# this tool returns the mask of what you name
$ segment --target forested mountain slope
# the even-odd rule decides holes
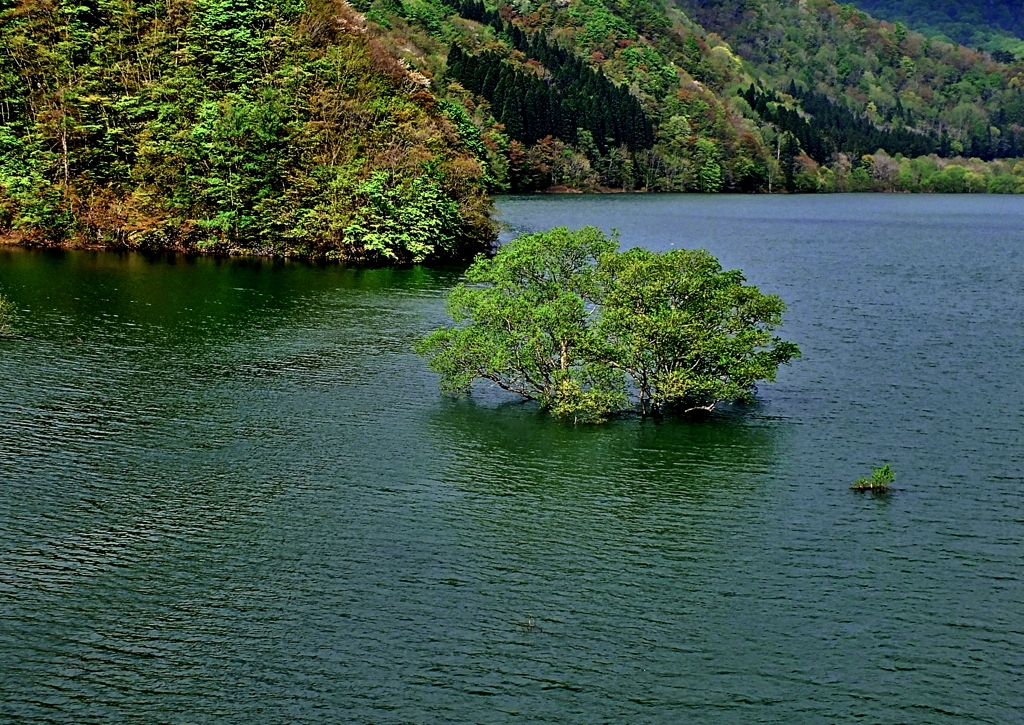
[[[1021,181],[1013,163],[988,163],[1024,155],[1024,66],[996,62],[991,56],[909,32],[905,27],[876,21],[851,6],[823,0],[683,0],[667,8],[658,0],[559,0],[552,4],[520,0],[487,4],[475,0],[356,0],[357,7],[395,38],[395,50],[435,82],[435,92],[466,107],[492,156],[490,166],[497,186],[518,191],[551,186],[641,188],[650,190],[729,191],[913,189],[1016,191]],[[943,169],[959,156],[976,159],[956,163],[950,178]],[[609,111],[632,130],[616,127],[604,117]],[[642,119],[622,88],[639,102]]]
[[[824,94],[881,127],[905,127],[948,139],[949,147],[936,148],[944,156],[951,151],[985,159],[1020,156],[1024,149],[1024,93],[1022,86],[1024,66],[998,63],[978,52],[911,33],[905,27],[876,21],[847,5],[841,6],[826,0],[676,0],[708,29],[721,34],[779,90],[796,83],[799,89]]]
[[[0,229],[8,238],[49,243],[86,243],[410,261],[472,253],[490,243],[494,234],[485,187],[485,170],[420,76],[411,73],[366,32],[360,17],[338,0],[167,0],[153,3],[128,0],[0,0]]]
[[[928,35],[941,36],[963,45],[1020,56],[1024,55],[1024,0],[856,0],[854,5],[880,19],[903,22],[912,28]]]
[[[991,56],[917,34],[900,25],[878,21],[848,5],[841,5],[825,0],[675,0],[678,4],[708,31],[719,34],[752,66],[764,85],[790,95],[782,103],[788,108],[798,107],[808,126],[819,128],[822,135],[835,137],[836,120],[845,113],[866,121],[878,130],[910,130],[931,140],[933,153],[941,157],[968,156],[983,160],[1014,159],[1024,154],[1024,65],[996,62]],[[919,187],[922,173],[931,176],[936,170],[932,164],[923,163],[905,172],[916,179],[910,188]],[[882,176],[895,183],[893,165],[883,157]],[[788,128],[798,135],[809,135],[800,122],[792,118]],[[914,155],[915,151],[880,144],[890,154]],[[999,191],[1015,183],[1007,178],[995,182]],[[995,165],[996,176],[1006,176],[1006,166]],[[976,172],[966,166],[956,173]],[[857,164],[856,154],[850,154],[852,163]],[[944,183],[934,188],[949,190]]]
[[[616,3],[599,0],[558,0],[554,3],[483,4],[477,0],[355,0],[355,6],[385,32],[397,54],[433,81],[436,94],[465,109],[474,127],[479,128],[495,189],[518,191],[562,187],[590,190],[604,188],[710,191],[767,189],[777,169],[770,163],[771,151],[738,112],[725,88],[750,79],[740,61],[724,45],[713,49],[682,13],[667,11],[661,0],[628,0]]]
[[[1024,188],[1024,66],[920,35],[827,0],[640,0],[306,0],[0,0],[0,237],[13,240],[408,261],[472,254],[495,238],[487,192],[555,189],[738,192],[878,190],[1014,192]]]

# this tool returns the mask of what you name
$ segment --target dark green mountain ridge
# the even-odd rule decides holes
[[[1002,54],[1005,59],[1012,62],[1014,56],[1024,55],[1024,2],[1020,0],[856,0],[855,4],[858,8],[879,18],[893,22],[904,22],[908,27],[933,37],[939,37],[970,47],[976,47]]]

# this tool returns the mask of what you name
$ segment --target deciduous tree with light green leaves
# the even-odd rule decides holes
[[[779,298],[749,286],[739,271],[724,271],[714,257],[704,250],[658,253],[638,248],[619,253],[617,240],[590,226],[574,232],[564,228],[523,236],[500,248],[493,258],[479,258],[448,297],[448,311],[456,324],[431,333],[417,343],[416,350],[441,377],[442,391],[459,394],[470,392],[475,381],[486,381],[538,403],[554,415],[580,422],[602,422],[613,414],[634,411],[646,416],[672,412],[712,411],[719,402],[751,401],[758,382],[775,380],[778,367],[801,355],[797,346],[774,335],[786,306]]]
[[[797,346],[774,335],[774,329],[781,324],[785,305],[777,295],[767,295],[746,282],[739,270],[725,271],[714,257],[705,250],[675,250],[663,254],[638,248],[603,256],[598,266],[598,284],[603,293],[597,331],[604,343],[608,364],[627,373],[633,383],[635,403],[645,415],[674,408],[687,412],[696,410],[711,411],[718,402],[751,401],[758,381],[774,381],[779,366],[800,355]]]
[[[469,393],[474,382],[482,379],[540,404],[555,414],[595,423],[626,404],[624,374],[603,362],[602,343],[593,320],[601,297],[597,279],[597,262],[604,255],[614,253],[617,245],[595,228],[586,228],[574,233],[562,228],[547,233],[526,235],[499,249],[492,259],[479,258],[467,272],[466,283],[458,285],[448,296],[447,308],[456,326],[439,329],[419,342],[415,349],[429,360],[430,368],[441,375],[441,390],[452,393]]]

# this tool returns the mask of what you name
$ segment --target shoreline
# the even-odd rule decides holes
[[[371,259],[359,254],[352,255],[333,250],[320,254],[283,253],[249,248],[201,248],[177,244],[153,245],[110,244],[77,241],[47,242],[18,231],[0,231],[0,248],[13,247],[24,249],[155,254],[172,254],[190,257],[275,259],[350,265],[357,267],[411,267],[415,264],[386,259]],[[697,192],[653,192],[645,189],[633,190],[605,187],[589,191],[563,186],[554,186],[541,191],[491,194],[492,200],[504,197],[581,196],[635,195],[640,196],[734,197],[827,197],[847,195],[868,196],[939,196],[1010,197],[1023,195],[982,192],[888,191],[801,192],[748,193],[736,192],[701,193]],[[496,241],[469,255],[429,260],[428,264],[452,264],[471,261],[476,254],[494,248]]]

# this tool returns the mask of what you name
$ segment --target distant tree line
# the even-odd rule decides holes
[[[945,35],[957,42],[969,46],[982,44],[994,36],[1005,34],[1024,39],[1024,16],[1022,16],[1020,0],[957,0],[953,2],[936,2],[932,0],[856,0],[855,5],[877,17],[892,21],[902,20],[912,27],[930,35],[940,34]],[[1000,51],[1010,56],[1010,60],[1001,62],[1013,62],[1015,55],[1006,51]]]

